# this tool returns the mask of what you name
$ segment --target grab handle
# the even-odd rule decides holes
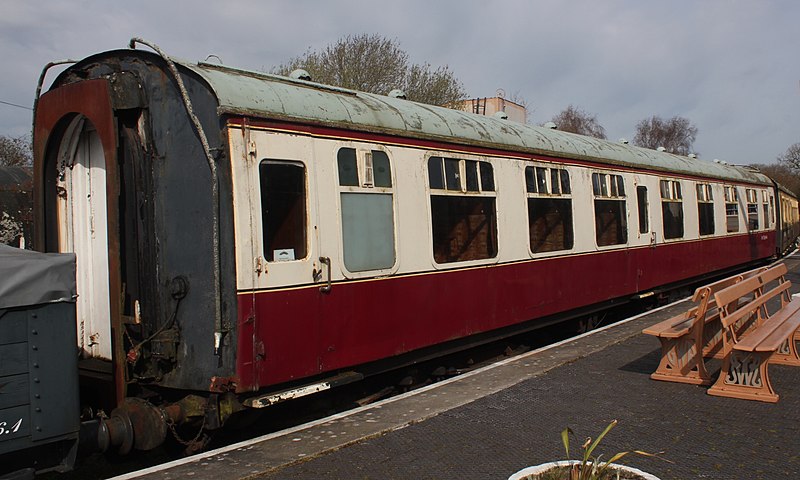
[[[320,293],[329,293],[332,287],[331,274],[331,261],[329,257],[320,256],[319,259],[320,263],[325,265],[327,268],[327,276],[326,285],[320,287]]]

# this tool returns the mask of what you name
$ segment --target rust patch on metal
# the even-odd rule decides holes
[[[238,380],[238,378],[234,376],[230,377],[219,377],[213,376],[211,380],[209,387],[209,392],[223,393],[236,391],[236,387]]]

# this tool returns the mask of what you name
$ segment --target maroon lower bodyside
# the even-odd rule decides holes
[[[646,291],[656,287],[768,258],[774,253],[775,232],[759,232],[750,234],[663,244],[653,247],[620,249],[511,263],[398,276],[334,284],[330,293],[321,293],[318,285],[293,289],[239,293],[239,307],[237,370],[240,391],[253,390],[393,356],[467,336]]]

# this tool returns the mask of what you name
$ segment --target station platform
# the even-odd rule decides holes
[[[382,402],[211,452],[116,478],[176,479],[181,478],[340,479],[504,479],[525,467],[566,458],[560,434],[567,426],[576,433],[571,440],[572,457],[576,458],[586,437],[595,437],[614,419],[620,421],[595,450],[606,459],[623,450],[662,452],[657,459],[630,454],[622,462],[663,479],[770,479],[800,477],[800,444],[795,430],[800,423],[800,368],[770,365],[770,378],[781,399],[776,405],[707,395],[708,387],[650,380],[649,376],[658,366],[660,349],[658,339],[641,334],[642,329],[686,309],[686,303],[677,303],[615,324]],[[785,258],[794,292],[800,291],[800,255]],[[716,378],[720,362],[710,362],[710,372]]]

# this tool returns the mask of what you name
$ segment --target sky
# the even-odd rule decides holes
[[[688,118],[699,131],[693,148],[702,160],[718,159],[735,164],[772,163],[800,138],[800,2],[793,0],[507,0],[416,0],[392,1],[228,0],[221,2],[174,0],[124,2],[112,0],[0,0],[0,57],[4,61],[0,93],[0,135],[21,136],[31,132],[32,107],[39,75],[48,62],[69,58],[77,60],[101,51],[126,48],[131,37],[140,37],[154,43],[171,56],[199,62],[213,53],[229,66],[265,71],[309,50],[320,50],[344,36],[375,33],[397,41],[413,62],[450,67],[471,98],[495,96],[500,88],[507,96],[525,99],[529,109],[529,123],[543,124],[570,105],[596,116],[610,140],[633,139],[636,123],[651,116]],[[54,67],[46,77],[45,89],[60,70]]]

